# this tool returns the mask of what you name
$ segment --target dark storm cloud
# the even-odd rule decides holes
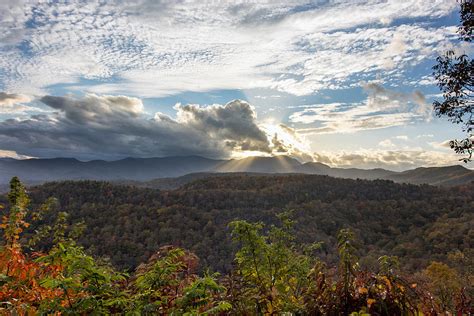
[[[58,111],[51,114],[31,116],[27,119],[7,119],[0,124],[0,144],[3,150],[13,150],[20,154],[26,154],[32,156],[69,156],[86,159],[99,158],[116,158],[128,156],[145,157],[179,155],[201,155],[211,157],[228,157],[232,152],[242,150],[257,150],[269,153],[269,144],[264,132],[256,125],[255,111],[248,103],[236,100],[224,105],[216,105],[205,107],[194,105],[176,105],[177,118],[173,119],[161,113],[157,113],[153,119],[146,118],[140,99],[123,96],[102,96],[88,94],[83,98],[46,96],[39,99],[45,104]]]
[[[242,147],[241,150],[251,150],[269,152],[267,135],[256,125],[256,117],[254,109],[246,102],[236,100],[228,103],[224,106],[216,105],[209,107],[201,107],[197,105],[190,105],[178,106],[178,119],[180,123],[198,130],[204,131],[215,139],[225,139],[233,141],[236,147]]]

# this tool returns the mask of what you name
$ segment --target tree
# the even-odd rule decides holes
[[[429,278],[429,288],[435,296],[439,305],[443,311],[456,311],[454,299],[461,289],[461,285],[458,274],[456,270],[443,263],[437,262],[433,262],[425,269],[424,274]]]
[[[259,314],[272,315],[287,312],[300,314],[304,311],[304,289],[308,287],[309,275],[314,261],[297,249],[292,228],[294,223],[290,218],[291,211],[287,211],[278,215],[282,227],[272,225],[265,233],[265,226],[261,223],[252,223],[242,220],[234,221],[230,223],[233,239],[241,246],[235,255],[237,267],[236,274],[241,277],[242,290],[239,296],[244,297],[245,305],[249,308],[246,312],[238,311],[242,314]],[[320,244],[315,244],[308,247],[307,251],[317,248]]]
[[[457,154],[468,155],[460,160],[466,162],[471,161],[473,153],[473,137],[474,121],[472,116],[474,107],[474,60],[465,54],[456,54],[454,50],[448,50],[444,56],[437,57],[437,63],[433,68],[433,74],[437,82],[438,86],[443,93],[443,101],[434,101],[433,106],[437,116],[447,116],[452,123],[463,124],[462,130],[469,135],[464,139],[450,141],[450,146]],[[474,15],[474,0],[460,0],[460,8],[461,23],[457,32],[461,41],[469,43],[473,41]]]

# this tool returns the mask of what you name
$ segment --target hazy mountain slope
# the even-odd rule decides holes
[[[128,179],[142,181],[165,177],[175,177],[195,172],[202,172],[210,170],[223,161],[194,156],[184,157],[146,158],[128,158],[116,161],[103,161],[99,160],[83,162],[70,158],[38,159],[18,160],[0,160],[0,183],[7,183],[11,177],[18,176],[27,183],[38,183],[47,181],[64,180],[92,179],[97,180],[123,180]]]
[[[89,179],[96,180],[121,181],[129,183],[136,181],[156,181],[150,186],[162,188],[175,188],[181,184],[187,183],[196,177],[203,178],[206,174],[235,172],[280,174],[285,173],[298,173],[324,175],[341,178],[362,179],[388,179],[398,182],[404,182],[418,184],[424,183],[449,186],[472,182],[474,178],[474,171],[458,166],[435,168],[420,168],[399,173],[392,171],[381,169],[332,168],[322,163],[312,162],[302,164],[295,159],[286,156],[266,157],[250,157],[242,159],[222,160],[217,160],[194,156],[186,157],[140,158],[130,158],[114,161],[105,161],[99,160],[84,162],[70,158],[38,159],[21,160],[9,159],[0,159],[0,190],[14,176],[18,176],[25,182],[29,184],[37,184],[49,181]],[[188,174],[195,174],[190,176],[175,180],[162,178],[170,178],[181,177]],[[198,176],[197,173],[205,173]]]
[[[335,177],[357,179],[367,179],[371,180],[376,179],[384,179],[393,174],[396,174],[396,172],[383,169],[379,168],[375,169],[368,169],[346,168],[348,169],[340,168],[332,168],[326,165],[321,163],[309,162],[300,166],[295,170],[298,172],[310,174],[327,175]]]
[[[296,159],[285,156],[277,156],[273,157],[249,157],[241,159],[237,159],[226,161],[218,165],[213,171],[220,172],[246,172],[269,173],[293,173],[298,172],[298,168],[301,168],[301,163],[296,160]]]
[[[400,182],[416,184],[428,183],[434,185],[451,186],[474,182],[474,171],[458,165],[456,166],[424,168],[419,168],[389,175],[385,178],[396,182]]]

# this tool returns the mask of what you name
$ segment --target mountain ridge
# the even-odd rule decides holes
[[[388,170],[381,168],[368,169],[350,168],[335,168],[319,162],[312,162],[302,163],[295,159],[287,156],[261,157],[249,157],[241,159],[212,159],[199,156],[178,156],[172,157],[135,158],[131,157],[113,161],[98,160],[86,161],[81,161],[74,158],[18,159],[0,159],[0,185],[6,185],[12,176],[18,176],[28,184],[38,184],[50,181],[71,180],[96,180],[113,181],[148,182],[159,179],[172,179],[194,174],[205,174],[210,176],[219,173],[249,173],[272,174],[293,173],[323,175],[339,178],[362,179],[372,180],[379,179],[390,180],[401,183],[426,184],[445,186],[460,185],[474,181],[474,171],[459,165],[440,167],[421,167],[400,172]],[[179,178],[178,183],[187,182]],[[177,181],[168,180],[171,184]],[[194,176],[188,176],[190,180]]]

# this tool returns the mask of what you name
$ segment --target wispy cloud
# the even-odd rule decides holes
[[[301,111],[294,112],[289,118],[291,122],[295,123],[308,124],[316,123],[321,126],[315,127],[301,128],[298,132],[305,133],[344,133],[384,128],[408,124],[417,120],[428,120],[431,116],[430,106],[426,102],[422,93],[418,91],[411,93],[402,93],[387,89],[377,84],[371,83],[369,84],[362,84],[368,93],[367,100],[363,103],[338,103],[322,104],[307,106]]]
[[[66,84],[77,89],[100,93],[119,93],[146,96],[162,96],[187,91],[204,91],[219,89],[271,88],[298,95],[310,94],[321,89],[347,86],[386,68],[389,60],[391,71],[404,72],[404,67],[415,65],[430,56],[454,34],[455,29],[450,27],[435,27],[414,22],[406,25],[389,25],[395,19],[445,16],[455,9],[455,1],[412,1],[307,3],[303,1],[243,3],[234,4],[223,1],[172,3],[148,1],[126,2],[33,2],[1,1],[4,9],[0,15],[0,33],[3,37],[0,53],[0,81],[4,90],[42,94],[53,85]],[[85,84],[83,80],[97,80],[94,85]]]

